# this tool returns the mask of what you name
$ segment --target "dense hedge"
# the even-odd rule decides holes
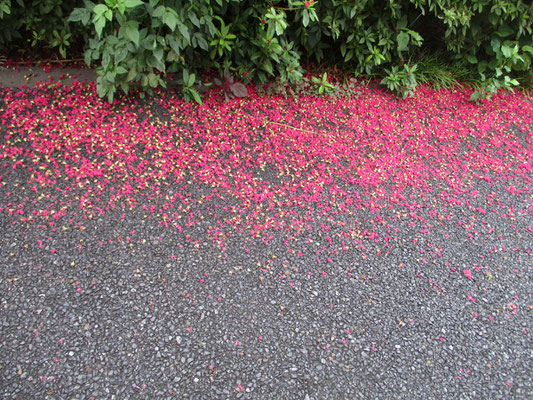
[[[25,55],[33,53],[37,50],[39,55],[44,56],[48,53],[53,52],[64,58],[68,58],[67,49],[74,47],[81,47],[91,34],[86,28],[68,22],[68,17],[75,7],[84,7],[83,0],[66,1],[56,0],[0,0],[0,49],[4,54],[21,52]]]
[[[175,73],[181,76],[185,94],[192,98],[195,70],[203,68],[231,69],[246,81],[253,80],[265,82],[278,75],[282,81],[296,82],[303,76],[302,61],[336,62],[357,74],[376,74],[392,90],[407,96],[417,85],[417,56],[422,49],[436,52],[457,65],[470,65],[479,75],[484,88],[475,93],[473,98],[490,95],[501,87],[510,88],[531,79],[533,48],[532,24],[533,6],[521,0],[363,0],[355,1],[315,0],[302,1],[206,0],[107,0],[96,3],[86,0],[70,13],[70,25],[65,22],[66,5],[58,0],[36,0],[23,7],[21,0],[0,0],[0,19],[12,18],[30,7],[34,13],[32,22],[17,27],[37,31],[44,29],[42,36],[53,46],[60,46],[54,39],[54,31],[64,38],[74,30],[84,27],[89,38],[86,44],[85,59],[88,65],[95,65],[98,75],[98,94],[112,99],[118,87],[127,93],[132,85],[148,90],[164,84],[162,74]],[[38,20],[36,3],[57,17],[48,24]],[[1,37],[5,44],[10,37]]]

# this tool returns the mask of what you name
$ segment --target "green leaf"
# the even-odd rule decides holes
[[[90,19],[90,11],[85,8],[77,8],[73,10],[73,11],[70,15],[68,21],[77,22],[81,21],[85,27],[88,23]]]
[[[343,42],[340,47],[340,51],[342,56],[345,57],[346,53],[346,44],[347,43]]]
[[[344,60],[346,62],[350,61],[353,57],[354,55],[354,51],[353,49],[349,49],[347,53]]]
[[[141,5],[145,4],[140,0],[124,0],[124,4],[126,7],[127,8],[134,8],[140,5]]]
[[[101,15],[99,18],[94,21],[93,21],[95,29],[97,33],[98,37],[102,37],[101,36],[102,31],[106,24],[105,17],[104,19]]]
[[[507,37],[513,34],[514,32],[514,31],[509,25],[503,24],[505,25],[500,26],[498,30],[496,32],[497,35],[503,38]]]
[[[117,65],[123,61],[127,57],[129,52],[128,52],[127,48],[123,47],[116,51],[115,55],[114,64]]]
[[[128,72],[124,67],[120,66],[117,66],[115,70],[117,74],[123,74]]]
[[[171,49],[167,54],[166,60],[170,62],[178,61],[179,60],[179,56],[178,55],[175,51]]]
[[[114,94],[116,90],[113,86],[112,86],[108,88],[107,97],[109,103],[113,103]]]
[[[400,32],[397,37],[398,49],[399,52],[403,51],[407,48],[409,41],[409,35],[405,32]]]
[[[158,81],[157,76],[152,72],[150,72],[147,77],[149,85],[154,88],[157,87]]]
[[[155,10],[152,15],[152,17],[157,18],[161,18],[165,13],[166,9],[164,6],[160,5]]]
[[[161,47],[157,47],[153,52],[154,57],[159,61],[162,62],[164,52],[162,48]]]
[[[178,22],[178,17],[177,13],[173,10],[167,7],[167,8],[165,12],[162,17],[162,22],[168,26],[171,30],[172,31],[174,31]]]
[[[199,104],[203,104],[202,100],[198,92],[194,89],[190,89],[190,93],[191,93],[195,101]]]
[[[137,71],[135,67],[133,67],[129,72],[126,79],[128,82],[133,80],[135,79],[137,75]]]
[[[399,30],[403,29],[407,27],[407,15],[404,14],[398,21],[397,26],[398,30]]]
[[[102,56],[102,64],[101,64],[104,71],[106,71],[111,61],[111,59],[110,54],[106,51],[105,51]]]
[[[208,52],[209,46],[203,35],[199,34],[196,35],[198,46],[202,49]]]
[[[169,44],[171,48],[175,53],[179,55],[181,51],[180,43],[179,42],[174,36],[170,36],[168,40]]]
[[[492,39],[490,43],[492,50],[496,53],[498,53],[500,49],[500,44],[501,44],[499,40],[497,39]]]
[[[10,14],[11,14],[10,6],[6,3],[5,2],[1,2],[0,5],[0,10],[4,13],[9,15]]]
[[[271,61],[268,59],[267,59],[263,62],[262,69],[265,70],[269,75],[273,75],[273,67]]]
[[[467,54],[465,57],[468,62],[472,64],[476,64],[477,63],[477,59],[474,55],[470,54]]]
[[[97,19],[97,17],[102,15],[108,11],[110,9],[104,4],[99,4],[94,7],[93,12],[95,15],[95,19]],[[94,23],[94,20],[93,21]]]
[[[92,51],[94,50],[89,49],[84,52],[84,60],[86,64],[86,65],[90,67],[92,58]]]
[[[470,96],[469,101],[477,101],[481,96],[481,92],[478,90],[476,91]]]
[[[487,66],[487,61],[483,60],[478,65],[478,71],[481,75],[486,70]]]
[[[525,51],[526,51],[533,55],[533,47],[528,45],[524,45],[523,47],[522,45],[522,50]]]
[[[502,45],[501,50],[502,54],[507,58],[511,57],[512,53],[512,49],[506,45]]]
[[[308,10],[303,10],[302,15],[302,23],[304,27],[307,27],[309,23],[309,14]]]
[[[195,81],[196,77],[195,79],[195,75],[193,72],[192,75],[191,73],[187,82],[187,87],[188,85],[190,87],[194,85]]]
[[[196,27],[201,28],[201,24],[198,18],[194,12],[190,12],[188,15],[189,19]]]
[[[278,21],[276,21],[275,24],[275,30],[277,35],[280,36],[283,34],[284,28],[283,24]]]
[[[124,26],[124,31],[125,37],[132,41],[136,46],[139,46],[139,35],[138,24],[140,24],[136,21],[128,21]]]
[[[190,36],[189,31],[186,25],[182,24],[183,23],[178,23],[178,29],[184,38],[190,43]]]

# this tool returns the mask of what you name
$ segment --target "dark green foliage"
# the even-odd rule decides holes
[[[56,53],[63,58],[67,58],[67,51],[73,44],[77,44],[81,47],[88,38],[88,32],[80,26],[69,24],[68,17],[75,7],[81,7],[84,3],[80,0],[69,1],[53,0],[0,0],[0,39],[0,49],[3,53],[10,54],[17,51],[28,51],[43,56],[49,52]]]
[[[420,82],[425,82],[438,75],[443,87],[461,78],[439,74],[429,62],[418,64],[428,52],[444,57],[449,70],[471,71],[470,81],[479,81],[480,86],[471,99],[489,97],[500,88],[511,89],[520,83],[531,83],[533,49],[532,26],[533,5],[523,0],[361,0],[357,1],[337,0],[282,1],[228,0],[107,0],[96,3],[85,0],[82,7],[74,8],[69,19],[74,25],[85,28],[90,38],[86,43],[85,62],[97,66],[99,94],[111,100],[118,88],[127,93],[131,86],[137,86],[146,91],[164,85],[164,75],[185,70],[193,73],[202,68],[228,69],[248,83],[251,79],[263,84],[277,77],[284,83],[301,81],[304,72],[302,65],[309,61],[343,65],[343,69],[358,75],[380,77],[383,85],[403,96],[409,96]],[[47,43],[58,46],[57,36],[68,40],[69,26],[63,19],[62,24],[51,24]],[[0,19],[11,18],[6,12],[15,0],[0,0]],[[54,4],[56,10],[62,2],[54,0],[34,0],[33,3]],[[187,88],[188,98],[196,98]]]

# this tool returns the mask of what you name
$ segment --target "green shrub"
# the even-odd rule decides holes
[[[533,52],[532,23],[533,6],[521,0],[362,0],[358,1],[336,0],[268,0],[107,0],[96,3],[85,0],[70,13],[69,21],[87,34],[85,57],[87,64],[95,66],[98,74],[97,93],[111,100],[119,88],[127,94],[132,86],[148,91],[165,84],[164,76],[172,73],[185,78],[184,95],[191,100],[197,98],[192,92],[200,69],[230,70],[247,83],[252,80],[263,83],[278,77],[281,82],[296,82],[302,79],[304,70],[301,66],[309,61],[341,65],[355,75],[379,77],[383,85],[403,96],[409,96],[420,82],[427,82],[435,73],[424,68],[435,68],[422,60],[428,51],[445,58],[450,71],[472,71],[469,81],[479,81],[480,85],[471,100],[490,96],[501,88],[511,89],[520,84],[530,84]],[[58,0],[33,0],[27,23],[13,22],[18,28],[4,35],[35,31],[37,42],[42,41],[57,48],[64,55],[73,28],[64,18],[66,5]],[[16,20],[23,0],[0,0],[0,19]],[[46,26],[40,12],[55,13],[57,19]],[[10,38],[3,37],[3,44]]]
[[[87,39],[85,32],[81,27],[69,24],[68,17],[75,7],[83,5],[83,1],[39,0],[26,1],[20,0],[0,0],[0,24],[10,29],[0,29],[0,50],[6,53],[11,53],[31,48],[34,53],[37,47],[42,55],[42,48],[56,52],[63,58],[67,58],[67,50],[74,44],[83,44]]]

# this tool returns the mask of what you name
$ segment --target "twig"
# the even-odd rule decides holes
[[[75,62],[84,61],[83,57],[78,59],[63,59],[59,60],[55,59],[44,60],[30,61],[15,61],[9,63],[15,64],[19,64],[36,65],[52,63],[70,63]],[[8,63],[7,59],[3,58],[0,61],[2,63]]]

